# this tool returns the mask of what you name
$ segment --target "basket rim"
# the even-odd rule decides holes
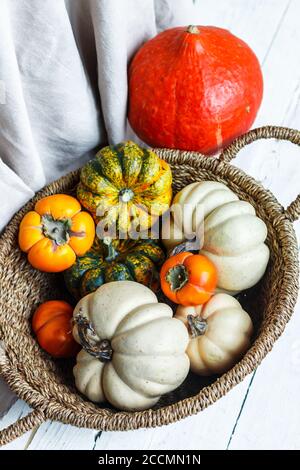
[[[174,404],[164,406],[160,408],[134,412],[116,411],[105,409],[88,402],[84,413],[67,407],[58,401],[48,399],[40,391],[33,388],[21,375],[15,366],[11,364],[6,354],[0,354],[0,372],[11,388],[18,396],[34,408],[42,410],[46,418],[60,421],[78,426],[113,431],[137,429],[143,427],[154,427],[171,423],[183,418],[197,413],[216,401],[223,396],[232,388],[240,382],[259,365],[283,331],[292,314],[297,296],[293,293],[298,291],[298,279],[299,267],[297,243],[297,239],[292,223],[286,215],[282,206],[272,192],[242,170],[228,163],[213,157],[202,156],[195,152],[165,149],[154,150],[169,163],[192,166],[195,170],[202,169],[213,171],[215,175],[227,181],[231,179],[230,175],[234,170],[234,177],[239,181],[249,182],[250,187],[254,187],[257,196],[263,195],[270,204],[272,211],[269,215],[276,225],[276,231],[282,230],[284,245],[290,248],[284,260],[284,268],[293,272],[292,276],[283,276],[283,281],[277,293],[277,306],[280,299],[280,310],[284,310],[287,318],[279,325],[269,325],[267,330],[262,331],[243,358],[231,369],[220,377],[210,385],[203,388],[195,395],[179,401]],[[66,185],[67,181],[78,179],[79,169],[66,175],[44,187],[26,204],[17,212],[0,237],[0,267],[5,256],[8,239],[11,243],[15,236],[15,226],[38,199],[50,193],[55,193],[57,188]],[[5,344],[5,337],[1,340]]]

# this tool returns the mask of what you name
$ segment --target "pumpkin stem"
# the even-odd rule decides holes
[[[119,254],[117,250],[113,247],[112,240],[110,237],[104,237],[103,240],[103,244],[106,246],[107,252],[105,259],[105,260],[109,262],[114,260],[118,255]]]
[[[184,265],[182,264],[178,264],[169,269],[166,275],[166,280],[169,284],[172,291],[176,291],[175,292],[179,290],[187,283],[189,278],[188,273]]]
[[[120,197],[121,202],[126,203],[130,201],[133,197],[134,195],[133,191],[129,188],[125,188],[121,190],[120,189],[119,195],[119,199]]]
[[[200,31],[198,27],[194,25],[189,25],[186,30],[186,32],[190,33],[191,34],[200,34]]]
[[[71,219],[67,218],[63,219],[54,219],[50,214],[46,214],[41,217],[43,235],[48,238],[54,241],[56,245],[63,245],[67,243],[70,237],[71,227],[72,224]]]
[[[108,362],[111,360],[113,352],[110,341],[106,339],[100,340],[96,339],[97,335],[91,323],[86,318],[79,314],[74,318],[74,321],[77,326],[78,333],[81,345],[85,351],[102,362]],[[94,337],[92,340],[91,336]]]
[[[192,338],[195,338],[202,335],[206,332],[207,328],[207,323],[203,318],[191,315],[190,315],[187,316],[188,325]]]
[[[190,240],[186,240],[178,245],[176,246],[168,252],[168,257],[171,257],[180,253],[185,252],[192,252],[194,251],[199,252],[201,245],[201,243],[198,237],[194,237],[194,238]]]

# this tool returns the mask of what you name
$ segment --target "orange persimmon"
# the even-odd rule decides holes
[[[172,256],[166,260],[161,269],[160,275],[161,287],[165,295],[171,300],[176,303],[187,306],[198,305],[206,303],[213,294],[217,283],[217,270],[213,263],[205,256],[198,254],[193,254],[189,252],[183,252]]]
[[[58,358],[63,358],[72,357],[76,355],[80,348],[72,336],[72,326],[73,308],[67,302],[59,300],[54,300],[52,301],[48,301],[40,305],[35,312],[32,319],[32,327],[37,337],[37,341],[41,347],[52,356]]]
[[[20,249],[28,254],[28,260],[33,267],[42,271],[49,272],[59,272],[67,269],[74,264],[76,257],[84,255],[89,249],[94,241],[95,233],[95,225],[91,216],[86,212],[81,211],[81,205],[74,197],[63,194],[56,194],[40,199],[35,206],[35,210],[27,213],[22,220],[19,229],[19,243]]]

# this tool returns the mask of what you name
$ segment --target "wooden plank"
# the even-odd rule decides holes
[[[194,17],[193,21],[200,25],[212,25],[224,28],[229,30],[235,35],[245,41],[253,50],[262,64],[268,52],[272,47],[273,39],[291,0],[266,0],[262,1],[258,0],[244,2],[240,0],[226,0],[226,2],[221,2],[218,0],[196,0]]]
[[[17,400],[11,407],[4,417],[0,420],[0,429],[4,429],[14,423],[19,419],[27,415],[31,410],[29,406],[21,400]],[[1,447],[1,450],[20,450],[25,448],[31,436],[32,432],[28,430],[28,432],[24,434],[17,439],[10,443],[5,446]]]
[[[0,420],[17,399],[17,398],[11,391],[6,383],[0,378]]]
[[[33,437],[30,444],[27,446],[28,450],[34,450],[38,449],[47,450],[55,450],[53,449],[66,450],[74,449],[81,450],[91,450],[94,448],[97,431],[83,428],[79,428],[69,425],[65,425],[55,422],[48,421],[41,425]]]
[[[185,419],[171,425],[153,429],[143,429],[135,431],[123,432],[106,432],[101,434],[96,441],[95,450],[134,449],[139,449],[143,450],[152,449],[169,449],[178,450],[182,449],[193,450],[218,449],[225,449],[227,443],[232,431],[233,425],[238,415],[241,401],[250,382],[251,376],[249,376],[228,394],[216,403],[197,415]]]
[[[229,448],[234,449],[300,449],[300,441],[299,425],[300,417],[299,398],[300,376],[300,342],[298,333],[300,326],[300,302],[298,302],[293,316],[284,334],[276,344],[273,351],[265,360],[257,372],[241,417],[231,438]],[[295,195],[296,186],[299,193],[299,149],[293,148],[287,152],[284,144],[278,144],[279,161],[277,170],[281,177],[272,182],[281,200],[288,204]],[[300,129],[299,114],[299,89],[296,101],[297,105],[293,107],[294,117],[287,121],[296,127]],[[300,222],[294,225],[300,241]],[[285,180],[289,184],[284,184]]]
[[[293,316],[284,334],[276,344],[272,352],[265,360],[257,372],[242,414],[229,443],[229,449],[300,449],[300,442],[299,424],[300,418],[299,398],[300,378],[300,344],[298,332],[300,327],[300,302],[298,302]],[[269,86],[269,93],[276,97],[276,107],[272,106],[271,100],[267,99],[266,108],[275,121],[279,124],[300,129],[300,62],[294,60],[294,45],[300,36],[297,20],[300,14],[300,6],[298,1],[292,1],[265,64],[269,74],[274,74],[277,78]],[[299,175],[300,171],[299,158],[299,148],[283,143],[274,143],[263,155],[267,160],[264,165],[256,165],[255,169],[263,180],[265,185],[271,188],[283,204],[287,205],[299,192]],[[294,225],[300,241],[300,225],[299,222]],[[265,149],[260,147],[260,154]]]
[[[41,425],[33,437],[31,442],[28,446],[28,450],[41,449],[58,449],[62,450],[75,449],[103,449],[107,450],[118,449],[149,449],[153,448],[164,449],[170,448],[179,449],[199,449],[199,442],[203,443],[201,449],[210,449],[225,448],[231,434],[233,426],[238,415],[241,402],[252,377],[248,376],[245,381],[224,397],[216,404],[205,410],[200,414],[186,419],[172,425],[154,429],[144,429],[127,432],[109,432],[99,433],[94,430],[84,429],[49,421]],[[193,440],[189,434],[189,429],[193,429]],[[201,423],[198,427],[196,422]]]
[[[272,46],[264,60],[263,68],[264,82],[264,96],[261,108],[255,123],[255,127],[268,124],[277,125],[292,125],[290,118],[291,114],[290,106],[294,107],[298,104],[296,96],[299,84],[300,74],[299,60],[295,60],[295,45],[300,38],[300,34],[297,22],[300,12],[300,3],[296,0],[289,2],[282,15],[279,27],[276,28],[276,34],[272,42]],[[278,157],[278,145],[276,142],[265,145],[261,143],[253,145],[247,149],[247,158],[242,151],[234,163],[238,166],[242,166],[245,171],[249,173],[262,182],[267,187],[271,186],[274,177],[278,179],[281,174],[277,171]],[[297,120],[293,125],[297,126]]]
[[[272,352],[266,358],[258,369],[242,413],[229,444],[229,449],[300,449],[300,433],[299,429],[300,415],[299,399],[300,379],[300,342],[298,333],[300,328],[300,303],[299,301],[296,310],[282,337],[276,343]]]

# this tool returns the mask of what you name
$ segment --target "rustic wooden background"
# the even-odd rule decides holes
[[[166,427],[122,433],[81,429],[49,421],[3,448],[8,449],[95,449],[99,450],[124,449],[300,449],[300,407],[299,403],[300,381],[300,302],[284,334],[258,369],[225,397],[198,415]],[[265,84],[264,100],[255,126],[269,124],[289,126],[300,129],[300,0],[195,0],[193,21],[201,25],[214,25],[226,28],[247,42],[256,53],[262,66]],[[241,152],[235,164],[259,180],[276,195],[281,202],[286,206],[300,191],[300,150],[290,144],[272,141],[256,143]],[[0,429],[28,413],[29,407],[23,402],[15,398],[2,381],[0,387]],[[300,224],[296,222],[295,227],[300,237]]]

